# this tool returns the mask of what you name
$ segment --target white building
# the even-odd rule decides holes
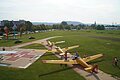
[[[105,27],[105,30],[118,30],[118,27]]]

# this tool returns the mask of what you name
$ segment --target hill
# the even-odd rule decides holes
[[[74,21],[64,21],[67,22],[68,25],[72,25],[70,24],[75,25],[84,24],[82,22]]]

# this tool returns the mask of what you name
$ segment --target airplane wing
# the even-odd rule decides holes
[[[73,49],[79,47],[79,45],[74,45],[76,46],[67,47],[62,49],[64,52],[68,50]]]
[[[86,62],[88,62],[94,60],[103,56],[103,54],[98,54],[96,55],[90,56],[85,58],[81,58]]]
[[[77,60],[66,60],[68,61],[62,60],[42,60],[43,63],[47,63],[58,64],[79,64],[75,61]]]
[[[65,53],[61,53],[58,55],[62,55],[60,56],[65,55]],[[70,53],[67,53],[68,56],[70,56]]]
[[[56,52],[56,50],[54,49],[52,50],[42,49],[40,50],[36,50],[34,51],[39,51],[42,52],[40,51],[45,52]]]
[[[0,54],[7,54],[16,53],[18,51],[0,51]]]
[[[51,53],[59,52],[55,49],[51,49],[53,50],[49,50],[46,52],[53,52]]]
[[[55,42],[54,44],[64,43],[66,41],[58,41],[60,42]]]

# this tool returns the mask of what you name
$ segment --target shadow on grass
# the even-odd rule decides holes
[[[120,73],[120,72],[114,72],[116,73],[111,73],[111,76],[115,78],[116,80],[120,80],[120,77],[116,77],[119,75],[115,75]],[[120,68],[119,67],[119,69],[120,69]]]
[[[120,70],[120,66],[116,66],[119,70]]]
[[[67,68],[56,70],[42,74],[41,73],[38,77],[46,76],[49,75],[54,74],[68,70],[73,68],[74,67],[69,67]]]
[[[117,66],[113,65],[114,68],[118,68],[120,71],[120,66],[118,64]]]

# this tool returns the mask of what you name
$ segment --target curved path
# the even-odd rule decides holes
[[[42,39],[29,42],[25,43],[23,43],[13,46],[9,47],[5,47],[6,50],[11,50],[25,46],[30,45],[36,43],[40,43],[46,40],[55,38],[59,37],[63,37],[61,36],[52,36],[54,37],[50,37]],[[0,47],[0,49],[1,51],[3,47]]]

